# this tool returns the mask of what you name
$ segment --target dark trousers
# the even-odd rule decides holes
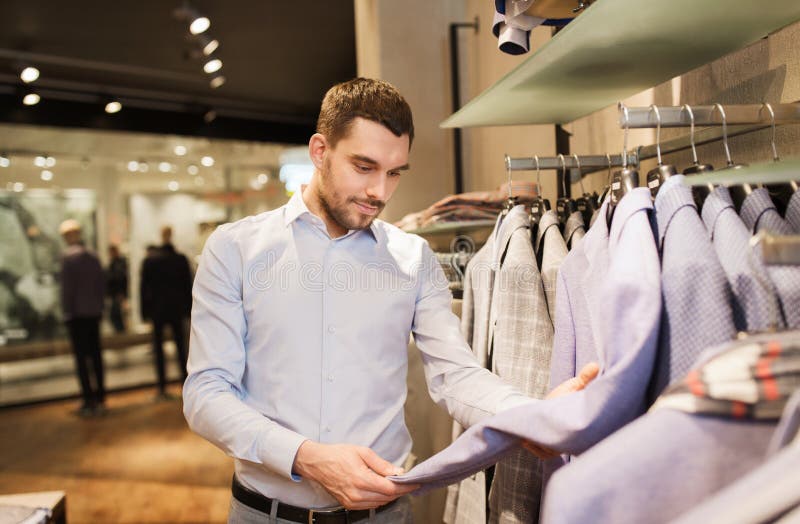
[[[103,404],[105,399],[104,372],[101,350],[99,331],[100,317],[82,317],[70,319],[66,322],[72,346],[82,393],[84,407],[91,407]]]
[[[169,317],[153,317],[153,348],[154,352],[159,391],[164,394],[166,387],[166,380],[165,357],[163,348],[164,334],[164,327],[169,324],[176,347],[182,378],[184,381],[187,376],[186,365],[187,367],[187,351],[184,324],[184,318],[181,316],[173,316]]]
[[[116,333],[121,333],[125,331],[125,326],[122,308],[124,297],[120,295],[116,295],[111,298],[110,320]]]

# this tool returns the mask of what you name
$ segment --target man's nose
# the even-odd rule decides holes
[[[387,194],[387,176],[384,174],[379,174],[371,179],[366,191],[367,196],[371,199],[385,202]]]

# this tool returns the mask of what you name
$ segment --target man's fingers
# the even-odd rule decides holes
[[[385,477],[386,476],[398,474],[402,474],[402,469],[395,466],[382,458],[369,448],[359,448],[358,452],[362,459],[369,468],[377,474]]]
[[[595,361],[587,364],[582,368],[578,374],[577,378],[580,386],[578,389],[582,389],[586,387],[590,382],[596,378],[599,373],[600,369],[599,365]]]

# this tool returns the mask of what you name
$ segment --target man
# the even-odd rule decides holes
[[[128,266],[126,257],[122,256],[116,244],[111,244],[108,249],[109,257],[109,265],[107,269],[107,292],[111,301],[110,320],[116,333],[121,333],[125,331],[124,311],[127,305],[128,291]]]
[[[103,413],[105,400],[104,371],[100,343],[99,326],[103,308],[104,288],[104,277],[101,265],[97,257],[83,245],[81,227],[77,220],[69,219],[60,224],[59,231],[67,246],[61,261],[61,299],[63,315],[67,326],[74,355],[82,394],[82,405],[77,414],[83,416],[89,416]]]
[[[394,501],[416,488],[394,484],[384,477],[399,473],[412,445],[402,412],[406,396],[407,344],[411,332],[422,354],[429,391],[433,399],[466,427],[498,411],[531,401],[478,364],[460,332],[458,318],[452,314],[448,282],[427,242],[376,219],[398,186],[402,172],[406,170],[414,130],[410,108],[400,94],[386,82],[359,78],[333,87],[326,95],[308,151],[316,169],[311,181],[282,208],[219,227],[207,241],[195,280],[189,375],[183,390],[185,415],[192,429],[234,457],[236,466],[229,522],[263,522],[269,517],[280,522],[407,522],[410,518],[407,500]],[[577,381],[564,387],[578,389]]]
[[[165,358],[163,346],[165,326],[169,326],[175,343],[182,379],[186,378],[187,349],[184,323],[191,310],[191,298],[192,276],[187,258],[176,250],[172,243],[172,227],[166,226],[161,229],[162,244],[159,248],[149,251],[142,265],[140,288],[142,317],[151,319],[153,326],[153,348],[158,382],[159,398],[167,399]]]

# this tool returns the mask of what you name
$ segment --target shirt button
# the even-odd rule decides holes
[[[334,376],[333,374],[329,374],[327,377],[327,379],[329,382],[333,382],[334,380]]]
[[[327,329],[329,333],[331,333],[332,334],[336,332],[336,329],[334,325],[329,325]]]

